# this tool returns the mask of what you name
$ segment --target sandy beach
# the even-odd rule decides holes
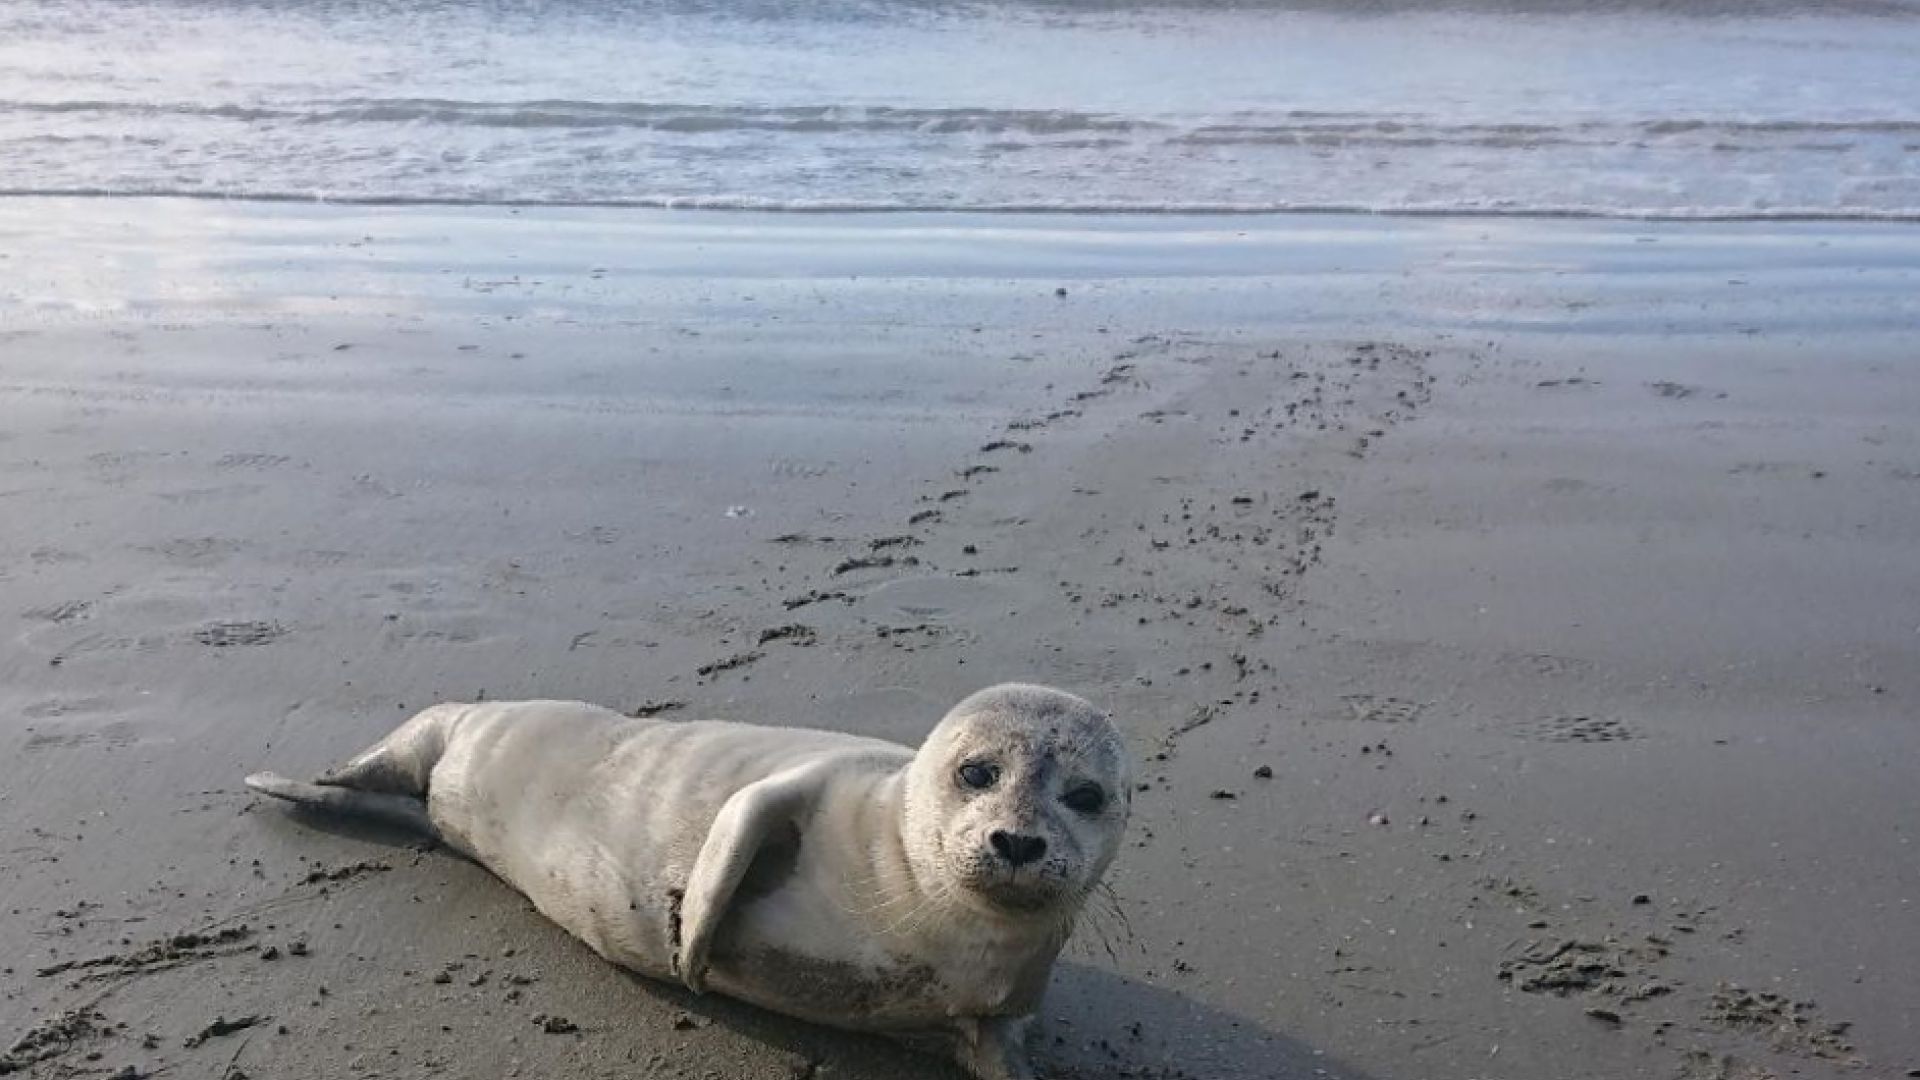
[[[621,974],[569,939],[481,869],[406,838],[300,821],[243,793],[247,771],[318,772],[435,701],[563,696],[653,713],[835,728],[915,742],[959,696],[1003,679],[1056,683],[1112,708],[1142,766],[1133,826],[1104,907],[1077,933],[1046,1001],[1039,1056],[1058,1077],[1389,1080],[1749,1080],[1920,1075],[1920,875],[1913,762],[1920,759],[1920,253],[1910,225],[1619,222],[1513,218],[767,214],[13,198],[0,205],[0,1072],[32,1076],[957,1078],[932,1059]]]

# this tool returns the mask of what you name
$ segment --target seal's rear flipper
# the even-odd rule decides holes
[[[431,836],[436,834],[423,799],[410,796],[363,791],[351,788],[296,781],[268,771],[247,776],[245,783],[250,789],[315,811],[376,820]]]

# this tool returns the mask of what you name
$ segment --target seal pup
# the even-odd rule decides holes
[[[1041,686],[1005,683],[971,695],[948,711],[917,751],[892,742],[833,732],[720,722],[635,719],[590,704],[553,701],[442,704],[425,709],[371,748],[310,784],[263,772],[246,778],[251,789],[317,810],[373,817],[427,832],[472,858],[527,896],[540,911],[613,963],[824,1024],[946,1044],[963,1067],[982,1080],[1033,1077],[1024,1037],[1054,963],[1084,902],[1117,852],[1130,810],[1132,767],[1109,716],[1079,697]]]

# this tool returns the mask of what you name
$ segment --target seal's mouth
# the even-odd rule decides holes
[[[1042,911],[1055,906],[1066,891],[1063,883],[1050,877],[1032,873],[996,874],[986,879],[972,883],[973,891],[997,908],[1015,913],[1028,914]]]

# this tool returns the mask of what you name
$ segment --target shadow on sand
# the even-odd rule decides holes
[[[1368,1076],[1295,1039],[1174,992],[1090,966],[1068,962],[1057,967],[1033,1047],[1041,1075],[1052,1080],[1371,1080]],[[773,1014],[759,1008],[713,996],[697,998],[676,988],[628,973],[637,989],[755,1040],[816,1063],[814,1075],[845,1080],[965,1080],[958,1068],[880,1037],[844,1033]]]

